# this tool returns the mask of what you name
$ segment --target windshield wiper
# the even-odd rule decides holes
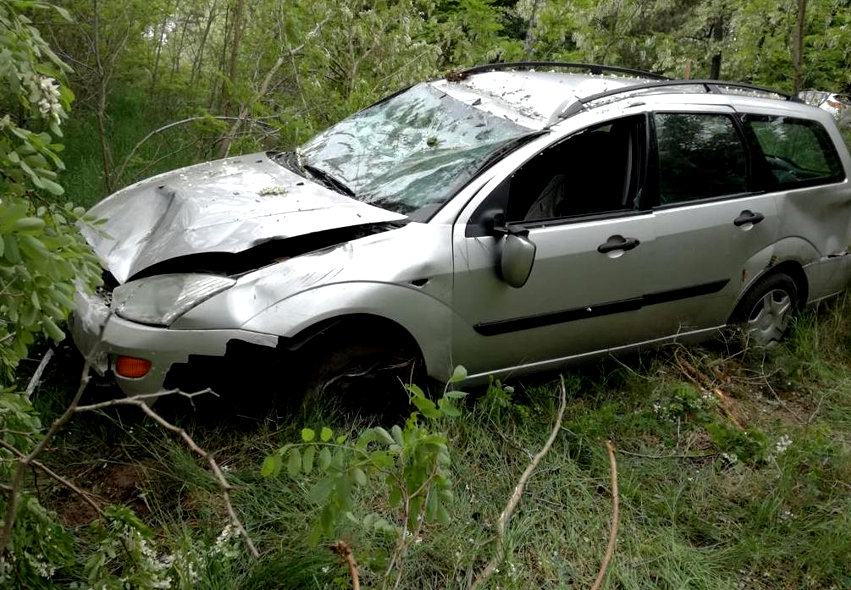
[[[542,129],[516,138],[503,145],[490,154],[486,159],[477,165],[473,176],[476,176],[491,166],[491,165],[500,160],[506,155],[528,142],[549,132],[549,129]]]
[[[298,151],[272,154],[269,154],[275,161],[300,175],[306,177],[306,173],[318,180],[327,187],[347,195],[354,197],[355,193],[345,184],[325,171],[314,166],[304,163],[301,156]]]
[[[348,196],[354,197],[356,193],[344,183],[327,172],[321,169],[311,165],[302,163],[301,167],[315,178],[330,188],[331,188]]]

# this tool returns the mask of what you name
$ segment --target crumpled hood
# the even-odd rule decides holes
[[[320,231],[368,224],[403,220],[406,216],[360,202],[306,179],[276,163],[263,153],[259,153],[200,164],[159,175],[122,189],[93,207],[90,213],[107,221],[95,230],[83,226],[83,234],[120,284],[143,270],[164,261],[192,254],[221,252],[237,253],[271,240],[284,239]]]

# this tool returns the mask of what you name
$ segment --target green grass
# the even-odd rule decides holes
[[[216,157],[211,139],[222,132],[211,132],[210,123],[180,126],[155,135],[142,145],[119,177],[117,173],[138,142],[151,132],[168,123],[191,116],[176,113],[174,109],[151,109],[149,99],[141,90],[121,88],[111,96],[107,111],[106,134],[111,159],[110,170],[114,190],[156,174]],[[92,111],[82,110],[70,119],[65,128],[63,159],[66,169],[61,178],[67,197],[75,203],[88,208],[108,195],[104,177],[102,149],[98,136],[97,119]]]
[[[670,347],[644,356],[587,365],[567,374],[570,396],[562,432],[534,475],[509,526],[507,555],[491,588],[590,587],[606,549],[612,507],[609,464],[603,441],[610,439],[617,449],[621,515],[617,546],[605,588],[847,588],[851,583],[851,319],[851,293],[801,316],[785,344],[767,354],[752,351],[742,355],[722,341],[699,348]],[[463,417],[445,425],[452,449],[455,496],[448,525],[427,525],[405,559],[401,588],[460,588],[484,565],[493,550],[494,524],[523,469],[548,436],[557,406],[555,381],[529,380],[517,383],[514,395],[499,391],[467,400]],[[199,422],[187,415],[179,421],[224,466],[235,489],[233,500],[263,556],[255,562],[243,552],[233,559],[213,563],[197,582],[199,588],[339,588],[348,585],[346,569],[325,545],[311,546],[306,537],[318,511],[306,497],[312,478],[260,477],[262,458],[286,442],[296,441],[303,426],[317,427],[333,419],[317,415],[290,421]],[[54,445],[46,460],[77,481],[96,487],[104,500],[129,503],[168,545],[212,543],[228,520],[213,476],[179,440],[130,411],[80,416]],[[352,546],[366,587],[376,587],[394,539],[350,523],[341,525],[338,536]],[[359,491],[355,517],[377,510],[392,519],[383,483]],[[123,497],[108,486],[127,465],[136,468],[133,484]],[[68,493],[42,484],[43,493],[61,513],[67,511]],[[47,390],[37,400],[48,411],[61,407],[62,389],[48,399]],[[358,431],[358,426],[339,422],[334,428]]]

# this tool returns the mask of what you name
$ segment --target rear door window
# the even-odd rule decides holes
[[[657,113],[654,117],[658,158],[659,204],[666,205],[744,193],[748,191],[748,162],[746,148],[732,118],[723,114]]]
[[[749,115],[742,116],[747,129],[751,131],[764,157],[768,172],[766,181],[769,187],[774,189],[791,188],[838,182],[844,179],[844,172],[834,145],[823,126],[817,122],[808,120],[777,116]]]

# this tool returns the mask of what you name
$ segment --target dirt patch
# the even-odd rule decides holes
[[[89,493],[90,497],[99,505],[123,504],[132,508],[137,515],[144,516],[149,512],[141,496],[144,483],[149,479],[143,465],[104,463],[86,467],[87,469],[71,477],[76,485]],[[66,490],[56,509],[60,519],[66,524],[72,526],[85,526],[98,517],[94,509],[78,495]]]

